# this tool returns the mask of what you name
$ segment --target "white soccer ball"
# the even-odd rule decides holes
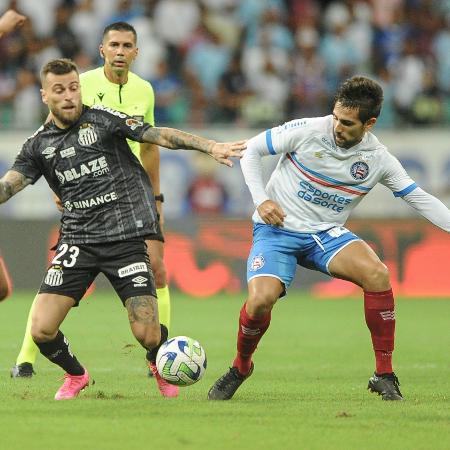
[[[184,336],[178,336],[169,339],[161,346],[157,354],[156,361],[157,369],[161,377],[171,384],[182,386],[192,385],[201,379],[207,366],[207,360],[205,352],[199,342],[191,338]]]

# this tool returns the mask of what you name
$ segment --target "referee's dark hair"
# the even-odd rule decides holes
[[[135,28],[130,24],[126,22],[120,21],[119,22],[115,22],[106,26],[103,32],[103,39],[104,39],[108,32],[111,31],[127,31],[132,32],[134,36],[135,42],[137,41],[137,34]]]
[[[40,74],[41,84],[46,79],[47,74],[51,73],[57,75],[62,75],[70,73],[74,71],[78,74],[78,69],[76,64],[70,59],[66,58],[62,58],[58,59],[54,59],[46,63],[41,69]]]
[[[364,123],[371,118],[377,118],[380,113],[383,100],[383,91],[380,85],[372,79],[361,76],[354,76],[341,84],[336,93],[334,99],[334,104],[338,103],[346,108],[355,109],[359,109],[359,118],[363,124]]]

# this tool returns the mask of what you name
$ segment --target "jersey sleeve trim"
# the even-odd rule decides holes
[[[408,194],[418,187],[419,186],[415,183],[413,183],[401,191],[393,192],[393,195],[396,197],[402,197]]]
[[[272,138],[271,129],[267,129],[269,130],[266,130],[266,143],[269,151],[271,155],[276,155],[276,152],[273,146]]]

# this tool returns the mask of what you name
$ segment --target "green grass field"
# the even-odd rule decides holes
[[[154,380],[147,378],[143,352],[129,332],[126,314],[115,294],[97,292],[71,312],[62,329],[71,341],[73,351],[88,368],[95,382],[74,401],[54,402],[53,397],[61,382],[61,371],[39,355],[35,368],[38,374],[31,380],[9,378],[9,370],[19,350],[27,312],[34,293],[17,292],[0,306],[0,450],[28,449],[88,450],[179,449],[213,450],[226,449],[415,449],[450,449],[450,300],[397,300],[397,331],[396,370],[406,402],[385,402],[366,390],[367,381],[373,370],[373,359],[369,334],[364,323],[362,303],[356,300],[324,301],[293,293],[275,307],[271,326],[255,356],[255,373],[229,402],[210,402],[205,398],[208,388],[227,368],[234,356],[237,315],[243,299],[224,295],[204,300],[194,299],[174,293],[172,335],[182,334],[197,338],[205,347],[208,357],[208,367],[204,378],[194,386],[183,388],[178,399],[164,399],[159,395]]]

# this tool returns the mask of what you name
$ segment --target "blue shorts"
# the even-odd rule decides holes
[[[361,239],[344,227],[336,227],[316,233],[300,233],[288,231],[278,227],[257,223],[253,227],[253,244],[247,262],[247,281],[260,276],[272,276],[278,278],[287,288],[291,283],[294,277],[297,265],[298,265],[330,275],[328,266],[332,258],[342,249],[352,242]]]

